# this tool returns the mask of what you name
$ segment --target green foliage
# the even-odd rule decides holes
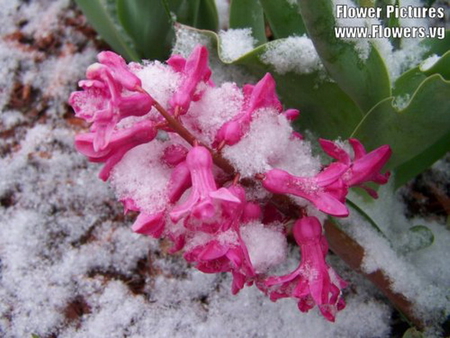
[[[122,26],[131,38],[138,54],[140,58],[153,59],[165,59],[170,52],[173,40],[175,36],[171,19],[168,15],[161,1],[139,0],[117,0],[117,13]]]
[[[377,49],[371,45],[368,46],[368,55],[366,61],[361,57],[361,53],[353,44],[337,38],[334,33],[334,29],[336,22],[334,17],[332,3],[328,0],[318,0],[314,1],[299,1],[301,12],[310,37],[313,41],[316,49],[324,65],[331,76],[338,84],[341,89],[360,107],[363,112],[367,112],[381,100],[390,96],[390,82],[386,67]]]
[[[267,42],[265,31],[264,12],[258,0],[232,0],[230,4],[230,28],[234,29],[247,28],[251,28],[253,38],[257,41],[257,45]]]
[[[108,0],[76,0],[76,2],[88,19],[89,21],[96,30],[111,47],[120,54],[129,60],[139,60],[140,55],[138,53],[132,41],[120,24],[116,13],[114,1]]]
[[[260,0],[261,5],[269,25],[273,34],[274,38],[278,39],[282,38],[286,38],[293,35],[300,36],[304,35],[306,31],[298,5],[287,0],[280,0],[276,1],[270,0]]]
[[[218,15],[214,0],[75,0],[89,21],[106,42],[117,52],[128,60],[154,59],[165,60],[170,54],[171,49],[175,40],[174,23],[177,22],[201,29],[218,30]]]

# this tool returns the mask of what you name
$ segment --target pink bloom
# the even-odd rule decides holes
[[[275,89],[275,82],[270,73],[267,73],[255,86],[251,85],[244,86],[245,103],[242,111],[231,120],[223,124],[217,133],[214,145],[217,146],[224,142],[226,145],[233,145],[240,141],[240,140],[248,131],[255,111],[261,108],[272,107],[281,112],[282,106],[277,96]],[[292,110],[287,114],[290,116],[295,115]]]
[[[141,212],[132,226],[132,230],[135,232],[156,238],[160,238],[161,237],[165,227],[165,211],[161,211],[153,214],[149,214]]]
[[[208,65],[208,50],[203,46],[198,45],[193,51],[187,60],[177,55],[172,56],[167,62],[175,71],[182,73],[183,77],[182,82],[178,89],[169,101],[170,106],[174,109],[178,108],[180,114],[184,114],[187,112],[192,101],[196,101],[200,98],[199,93],[199,84],[208,82],[211,75],[211,71]]]
[[[162,157],[162,161],[170,167],[174,167],[185,160],[187,155],[188,151],[185,147],[179,144],[172,144],[165,149]]]
[[[381,174],[380,171],[389,159],[392,153],[391,148],[387,145],[382,146],[369,153],[367,153],[363,145],[356,139],[349,139],[349,142],[352,147],[354,154],[353,158],[342,148],[332,141],[320,139],[320,143],[323,149],[327,154],[341,163],[348,165],[348,169],[342,177],[342,179],[346,185],[350,187],[354,186],[358,186],[366,190],[372,197],[377,198],[378,196],[376,191],[364,185],[365,182],[373,181],[374,183],[383,184],[387,183],[390,173]]]
[[[283,114],[286,118],[288,120],[292,122],[296,120],[299,116],[300,114],[299,110],[295,109],[287,109],[287,110],[283,112]]]
[[[138,145],[152,141],[157,136],[157,131],[150,121],[141,121],[130,128],[117,131],[112,134],[110,141],[104,149],[96,149],[94,145],[96,134],[92,133],[88,133],[80,134],[75,137],[75,146],[78,151],[88,157],[91,162],[105,162],[105,165],[98,176],[105,181],[109,178],[110,173],[113,167],[122,159],[126,152]]]
[[[294,271],[288,275],[277,277],[270,277],[264,282],[271,299],[275,301],[280,298],[291,297],[298,299],[298,306],[301,312],[308,312],[314,305],[318,306],[323,316],[328,320],[333,322],[337,311],[341,310],[345,307],[345,303],[341,296],[341,289],[346,287],[347,283],[338,276],[331,267],[327,265],[325,258],[328,248],[326,240],[322,233],[322,228],[318,219],[314,217],[305,217],[295,222],[293,230],[294,236],[297,243],[301,248],[301,261],[299,267]]]
[[[333,216],[342,217],[348,216],[349,212],[344,203],[347,192],[347,187],[340,182],[340,178],[347,169],[347,165],[340,163],[334,163],[313,177],[299,177],[292,175],[285,171],[280,169],[273,169],[266,173],[262,183],[265,188],[272,193],[283,194],[292,194],[306,199],[313,203],[319,210]]]
[[[227,201],[222,201],[221,208],[217,210],[217,216],[213,223],[208,223],[206,229],[195,229],[211,233],[213,236],[206,242],[189,249],[184,255],[185,259],[189,262],[193,263],[200,271],[207,273],[231,272],[233,276],[232,291],[235,295],[247,283],[251,283],[252,279],[255,275],[246,246],[240,234],[240,225],[241,221],[244,217],[244,210],[246,205],[244,189],[238,185],[234,185],[227,190],[241,202],[238,203]],[[251,212],[253,217],[255,212]],[[190,234],[195,235],[195,231]]]
[[[141,81],[128,69],[124,60],[119,56],[111,52],[103,52],[98,55],[99,63],[95,63],[89,67],[86,74],[87,80],[80,81],[79,86],[84,90],[72,93],[69,99],[69,103],[75,111],[77,117],[83,118],[87,121],[92,123],[91,131],[95,133],[94,144],[95,150],[102,150],[107,147],[116,124],[122,119],[129,116],[141,116],[148,113],[155,101],[140,89]]]
[[[212,157],[209,151],[205,148],[201,146],[196,146],[191,149],[186,158],[186,163],[190,173],[192,185],[189,197],[181,204],[174,207],[170,213],[170,217],[174,223],[186,216],[185,225],[189,227],[208,232],[213,232],[217,230],[217,221],[220,221],[221,211],[221,203],[241,203],[241,201],[226,188],[217,189],[212,171],[213,167]]]
[[[191,187],[192,184],[190,171],[186,161],[183,161],[174,168],[171,173],[171,177],[169,183],[169,202],[173,203],[177,202],[186,190]]]
[[[197,246],[184,254],[184,258],[190,263],[194,263],[197,269],[205,273],[231,272],[233,276],[232,293],[235,294],[247,283],[251,283],[250,280],[254,277],[255,273],[250,261],[247,250],[244,243],[228,243],[213,239],[205,244]]]

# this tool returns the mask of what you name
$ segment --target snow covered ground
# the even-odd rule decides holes
[[[255,288],[246,288],[235,297],[230,292],[231,279],[224,275],[207,275],[190,268],[180,256],[168,254],[167,243],[135,234],[130,229],[134,216],[123,216],[122,207],[106,184],[97,178],[99,166],[88,162],[73,148],[73,138],[76,132],[86,127],[74,119],[66,102],[70,92],[76,89],[76,83],[83,78],[86,67],[94,61],[100,44],[70,0],[11,0],[0,4],[0,157],[0,337],[29,337],[33,334],[43,337],[329,337],[387,337],[391,335],[393,309],[376,289],[359,275],[351,271],[335,256],[330,256],[330,262],[351,285],[345,292],[347,308],[339,313],[335,324],[330,323],[314,310],[306,314],[300,313],[294,301],[283,299],[274,304]],[[440,225],[434,223],[435,245],[392,263],[403,275],[395,277],[395,271],[388,271],[392,278],[397,278],[397,287],[403,291],[412,275],[410,297],[425,295],[419,306],[432,307],[437,298],[442,302],[435,307],[440,311],[447,310],[450,268],[444,261],[448,259],[449,232]],[[381,246],[371,247],[366,269],[385,265],[394,256],[378,254]],[[352,233],[363,242],[372,236],[353,228]],[[292,265],[296,265],[297,255],[294,249],[290,255]],[[386,229],[388,233],[396,230],[393,226]]]

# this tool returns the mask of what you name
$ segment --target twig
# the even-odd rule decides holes
[[[176,119],[169,113],[157,102],[153,105],[158,111],[166,120],[169,126],[184,139],[193,146],[197,144],[207,148],[210,152],[213,158],[214,163],[223,170],[227,173],[234,176],[236,175],[236,171],[232,165],[218,153],[213,151],[212,149],[205,145],[201,143]]]

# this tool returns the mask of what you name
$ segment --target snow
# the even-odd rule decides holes
[[[307,142],[301,142],[292,135],[293,130],[286,118],[273,109],[267,108],[256,112],[248,132],[241,141],[231,147],[225,147],[223,150],[224,157],[230,161],[239,171],[242,177],[251,177],[259,173],[263,173],[275,167],[288,171],[295,175],[302,176],[312,176],[319,171],[319,164],[318,159],[311,156],[311,151]],[[286,149],[291,149],[293,152],[286,152]]]
[[[293,300],[280,300],[274,303],[254,287],[245,288],[236,297],[230,294],[230,276],[204,274],[187,265],[180,255],[167,255],[167,243],[135,234],[130,230],[134,216],[123,216],[123,209],[105,183],[98,179],[99,166],[86,161],[73,147],[73,137],[83,126],[62,117],[68,114],[66,103],[69,92],[76,89],[76,83],[83,78],[86,67],[95,60],[96,45],[73,27],[61,26],[65,18],[77,18],[72,4],[66,0],[24,2],[11,0],[1,4],[0,49],[0,276],[0,335],[5,338],[38,336],[79,337],[213,337],[222,336],[245,337],[389,337],[391,310],[375,288],[332,255],[329,262],[352,286],[345,290],[347,306],[338,316],[335,324],[328,323],[315,311],[300,314]],[[417,310],[433,323],[440,317],[439,310],[449,311],[446,298],[449,287],[450,271],[443,262],[448,252],[449,232],[443,225],[423,220],[406,221],[397,200],[393,201],[385,193],[369,212],[393,241],[390,246],[361,220],[349,224],[348,231],[368,247],[364,268],[368,272],[380,267],[388,273],[396,290],[404,292],[417,305]],[[310,147],[291,138],[291,129],[283,116],[262,111],[255,119],[249,134],[262,135],[245,146],[256,149],[256,142],[264,143],[265,154],[248,152],[241,165],[250,175],[274,164],[303,177],[320,169],[318,160],[310,156]],[[131,176],[138,175],[156,191],[142,194],[140,201],[146,206],[153,193],[162,193],[167,174],[155,171],[144,145],[126,155],[138,157],[138,167],[129,167],[126,160],[115,168],[112,181],[128,180],[123,184],[133,189],[138,182],[129,182]],[[433,246],[399,255],[395,239],[417,224],[425,224],[434,232],[435,240]],[[26,22],[22,32],[38,39],[55,34],[60,36],[61,49],[46,52],[28,49],[20,42],[3,38],[19,28],[16,22]],[[281,260],[281,249],[264,252],[260,242],[250,243],[250,256],[264,270],[265,254],[274,262]],[[17,106],[11,104],[10,97],[17,83],[28,84],[33,91],[32,104]],[[224,85],[208,92],[212,99],[228,95],[237,107],[242,98],[232,85]],[[261,229],[254,223],[245,231],[261,233],[262,243],[270,236],[277,237],[279,246],[284,247],[283,238],[275,229]],[[180,33],[177,48],[186,55],[198,42],[192,35]],[[249,76],[227,70],[223,72],[214,64],[218,79],[239,78],[249,82]],[[283,126],[283,133],[277,135],[257,121],[266,119]],[[229,119],[232,113],[219,102],[212,110],[220,110],[221,119]],[[298,254],[287,251],[290,268],[298,265]],[[202,122],[207,129],[220,125],[220,120],[206,120]],[[448,169],[439,164],[435,167],[448,182]],[[279,157],[284,147],[289,148],[290,158]],[[83,304],[74,310],[79,314],[69,315],[74,303]],[[260,160],[269,154],[273,154],[271,163]],[[162,100],[169,95],[164,91],[159,94]],[[307,162],[292,160],[297,156]],[[32,107],[40,110],[33,116]],[[125,196],[130,192],[118,191]]]
[[[311,40],[306,35],[301,37],[289,37],[285,39],[276,40],[270,44],[267,50],[261,56],[261,60],[265,63],[274,67],[275,71],[280,74],[285,74],[288,72],[293,72],[297,74],[309,74],[318,71],[324,72],[324,68],[316,51]]]
[[[424,72],[429,70],[430,69],[440,60],[440,56],[433,54],[422,62],[420,66],[420,70]]]
[[[409,299],[413,301],[415,312],[422,318],[445,318],[450,312],[450,305],[447,300],[450,296],[449,289],[449,271],[442,268],[440,257],[446,256],[444,246],[450,239],[450,233],[440,224],[420,219],[408,220],[404,215],[402,205],[392,192],[390,184],[381,188],[379,192],[380,196],[378,200],[367,203],[354,193],[350,199],[356,201],[361,208],[380,226],[383,233],[390,240],[388,241],[376,231],[363,219],[353,211],[349,220],[342,220],[349,226],[345,228],[365,248],[366,254],[363,261],[363,270],[367,273],[371,273],[379,269],[384,271],[391,281],[393,290],[402,293]],[[434,234],[435,243],[428,247],[417,250],[404,250],[404,236],[408,237],[412,240],[410,231],[411,227],[425,224]]]
[[[266,227],[262,224],[258,223],[252,223],[245,226],[242,230],[242,236],[248,250],[251,262],[257,273],[265,273],[269,268],[274,267],[284,262],[287,251],[286,237],[280,231],[276,226]]]
[[[227,29],[229,25],[229,8],[230,4],[228,0],[215,0],[216,6],[218,12],[219,24],[219,29]]]
[[[111,180],[111,184],[115,190],[116,194],[120,200],[125,200],[128,198],[132,198],[136,205],[140,209],[150,214],[162,210],[168,201],[167,190],[167,186],[170,176],[170,171],[159,165],[159,161],[162,156],[165,145],[161,142],[152,142],[138,146],[127,152],[123,159],[113,169]]]
[[[249,52],[253,50],[256,43],[256,41],[253,37],[251,28],[246,28],[244,29],[229,29],[226,31],[220,31],[219,33],[221,52],[221,56],[225,62],[231,62]]]

